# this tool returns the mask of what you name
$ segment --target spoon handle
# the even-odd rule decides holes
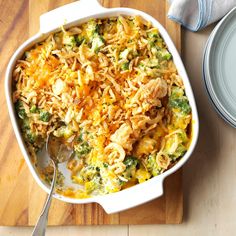
[[[35,226],[33,231],[32,236],[43,236],[45,235],[48,218],[48,213],[50,208],[52,197],[54,191],[56,180],[57,173],[57,169],[55,164],[53,160],[50,161],[52,161],[54,170],[52,183],[51,185],[51,189],[46,201],[45,202],[44,207],[38,220],[36,225]]]

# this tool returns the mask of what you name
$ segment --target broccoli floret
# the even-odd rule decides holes
[[[184,96],[184,90],[178,87],[173,87],[171,95],[169,101],[169,106],[173,109],[178,109],[181,114],[183,115],[187,115],[191,112],[191,108],[189,104],[189,102],[186,96]]]
[[[27,129],[25,133],[26,135],[26,139],[32,144],[36,141],[37,135],[33,133],[30,129]]]
[[[185,115],[189,114],[191,112],[191,108],[190,106],[187,98],[183,97],[184,98],[170,99],[170,107],[177,109],[178,109]]]
[[[27,116],[24,108],[23,105],[22,101],[20,101],[18,100],[15,105],[16,110],[18,115],[21,120],[20,122],[21,124],[21,129],[23,133],[26,140],[32,144],[36,141],[37,135],[31,131],[28,117]]]
[[[173,86],[171,92],[171,98],[178,98],[184,96],[184,90],[182,88],[175,86]]]
[[[158,59],[153,59],[155,58],[148,60],[147,64],[146,65],[147,67],[152,68],[158,68],[159,67],[159,63]]]
[[[175,160],[180,157],[184,155],[184,154],[187,150],[186,143],[188,142],[188,138],[185,131],[181,129],[179,129],[176,133],[168,137],[165,144],[164,151],[170,157],[174,160]]]
[[[156,31],[152,31],[150,32],[146,35],[150,38],[156,38],[154,39],[158,38],[158,32]]]
[[[41,110],[39,115],[39,119],[42,121],[47,122],[50,120],[51,114],[47,111]]]
[[[174,155],[170,155],[171,158],[175,160],[176,159],[183,156],[186,152],[187,150],[186,146],[182,145],[184,144],[179,144],[177,149],[176,150]]]
[[[121,70],[124,71],[129,70],[129,62],[124,62],[121,66]]]
[[[18,117],[23,120],[28,117],[27,116],[25,109],[24,109],[22,101],[18,100],[15,104],[15,107]]]
[[[158,53],[158,47],[154,45],[153,46],[152,44],[151,49],[152,54],[156,56]]]
[[[76,41],[75,36],[65,35],[64,34],[63,40],[63,44],[67,46],[72,48],[76,46]]]
[[[96,24],[94,32],[96,34],[100,34],[100,25],[98,24]]]
[[[90,165],[86,165],[88,166],[83,167],[80,171],[76,177],[76,180],[80,182],[82,185],[84,182],[85,192],[89,194],[97,190],[98,192],[101,186],[102,181],[100,173],[100,169],[97,167]]]
[[[160,174],[162,169],[159,167],[156,161],[156,155],[149,155],[147,162],[147,166],[146,166],[149,172],[154,176],[156,176]]]
[[[142,62],[138,64],[138,68],[142,69],[143,71],[145,68],[145,66]]]
[[[159,38],[160,38],[160,36],[158,30],[159,29],[153,29],[147,33],[147,37],[150,38],[148,39],[154,42]]]
[[[61,126],[61,127],[54,131],[53,134],[57,137],[65,137],[63,138],[67,139],[73,135],[73,131],[70,127],[66,126]]]
[[[76,42],[76,46],[80,46],[84,41],[86,41],[85,37],[80,35],[79,35],[75,38]]]
[[[78,142],[82,142],[83,140],[83,133],[81,132],[78,137],[77,140]]]
[[[103,163],[103,167],[106,168],[108,168],[108,164],[107,163]]]
[[[32,105],[30,109],[30,112],[33,113],[37,113],[39,110],[36,105]]]
[[[100,190],[99,189],[101,185],[101,177],[99,175],[95,175],[91,181],[85,183],[85,190],[87,194],[89,194],[96,190]]]
[[[95,35],[93,34],[99,34],[100,28],[96,21],[93,19],[92,19],[87,23],[87,27],[86,29],[88,37],[91,38],[93,36]]]
[[[172,89],[171,95],[169,99],[168,105],[172,112],[172,116],[170,124],[171,128],[175,128],[186,129],[191,120],[190,116],[189,115],[191,112],[191,108],[189,102],[187,98],[184,94],[184,90],[181,88],[175,86]]]
[[[27,131],[25,130],[30,129],[29,120],[28,118],[24,118],[26,119],[22,120],[22,124],[21,128],[22,126],[22,131]]]
[[[105,41],[103,37],[97,34],[93,37],[92,42],[92,50],[96,53],[98,53],[101,47],[105,45]]]
[[[136,168],[139,162],[137,158],[133,156],[126,156],[126,157],[123,163],[126,165],[126,168],[122,175],[125,178],[129,180],[130,179],[135,176]]]
[[[138,163],[138,159],[136,157],[132,156],[127,156],[124,161],[125,166],[126,164],[126,169],[132,167],[136,167],[136,166]]]
[[[163,49],[159,51],[161,59],[164,60],[170,60],[172,56],[167,49]]]
[[[27,117],[25,110],[26,109],[20,109],[18,112],[18,114],[19,118],[24,119]]]
[[[97,172],[94,166],[88,165],[86,166],[85,166],[80,170],[79,174],[80,178],[81,176],[84,182],[89,181],[91,181],[97,173]]]
[[[152,68],[159,68],[160,66],[159,60],[157,58],[153,58],[151,59],[147,59],[140,61],[139,67],[140,69],[144,69],[145,67]]]
[[[100,34],[100,27],[94,19],[91,19],[87,24],[87,34],[89,39],[90,37],[92,46],[91,49],[96,53],[98,53],[101,47],[105,45],[105,41],[103,37]]]
[[[88,142],[85,141],[77,145],[75,145],[75,151],[78,158],[82,158],[86,156],[88,154],[89,154],[92,149],[89,145]]]

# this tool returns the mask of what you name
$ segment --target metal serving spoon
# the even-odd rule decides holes
[[[45,235],[48,218],[48,214],[54,190],[57,177],[57,164],[59,163],[66,162],[71,156],[74,150],[64,143],[62,138],[59,138],[55,137],[52,133],[48,136],[46,144],[46,150],[48,153],[52,164],[54,169],[50,192],[45,202],[43,209],[39,218],[36,225],[35,226],[33,231],[32,236],[43,236]]]

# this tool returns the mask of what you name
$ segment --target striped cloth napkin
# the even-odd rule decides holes
[[[168,13],[168,17],[182,25],[188,29],[192,31],[197,31],[218,20],[222,18],[226,14],[234,7],[236,7],[236,0],[169,0],[171,5]]]

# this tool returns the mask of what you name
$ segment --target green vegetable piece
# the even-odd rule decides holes
[[[132,156],[127,156],[124,161],[125,166],[126,164],[126,169],[131,168],[129,167],[134,167],[135,165],[135,168],[138,163],[138,159],[136,157]]]
[[[84,41],[86,41],[85,37],[80,35],[79,35],[75,38],[76,42],[76,46],[80,46]]]
[[[139,162],[137,158],[133,156],[126,156],[126,157],[123,163],[126,165],[126,168],[122,175],[125,178],[129,180],[130,179],[135,176],[136,168]]]
[[[186,146],[182,145],[184,144],[179,144],[179,145],[175,152],[175,156],[174,159],[176,159],[183,156],[186,152],[187,150]]]
[[[151,59],[149,59],[149,60],[146,65],[147,65],[147,67],[153,68],[157,68],[161,65],[159,65],[159,60],[155,58]]]
[[[178,98],[184,96],[184,90],[182,88],[175,86],[173,86],[171,93],[171,98]]]
[[[37,113],[38,111],[38,109],[36,105],[32,105],[30,109],[30,112],[33,113]]]
[[[26,132],[26,137],[28,141],[32,144],[35,142],[37,137],[36,134],[32,133],[33,132],[29,129],[27,129]]]
[[[100,28],[101,28],[99,24],[96,24],[94,32],[94,34],[100,34]]]
[[[83,135],[84,134],[80,133],[77,139],[79,141],[77,142],[82,142],[83,140]]]
[[[18,100],[15,104],[15,108],[19,118],[23,120],[28,117],[27,116],[25,109],[24,109],[22,101]]]
[[[96,34],[92,40],[92,50],[96,53],[98,53],[101,47],[105,45],[105,41],[103,37],[97,34]]]
[[[96,176],[99,174],[94,166],[88,165],[86,166],[84,166],[79,173],[79,177],[80,175],[84,181],[90,181]]]
[[[138,66],[138,68],[143,69],[145,68],[145,65],[143,63],[139,63]]]
[[[150,32],[146,35],[150,38],[158,38],[158,32],[156,31],[152,31]]]
[[[87,23],[87,27],[86,29],[88,37],[90,38],[94,36],[94,34],[99,34],[100,28],[96,21],[93,19],[92,19]]]
[[[191,108],[190,106],[187,98],[179,98],[175,99],[170,99],[170,107],[179,109],[182,113],[182,114],[186,115],[190,113],[191,112]]]
[[[126,62],[121,65],[121,70],[124,71],[129,70],[129,62]]]
[[[170,60],[172,56],[168,51],[169,50],[163,49],[160,51],[161,57],[163,60]]]
[[[63,39],[63,42],[66,46],[71,47],[72,47],[72,48],[76,46],[76,41],[75,36],[73,36],[65,35]]]
[[[18,100],[17,100],[14,106],[15,106],[15,108],[17,111],[23,106],[22,101]]]
[[[181,129],[178,131],[181,131],[177,133],[178,136],[182,143],[187,143],[188,142],[188,138],[185,130]]]
[[[189,102],[187,98],[184,94],[184,90],[183,89],[176,86],[172,88],[172,90],[171,95],[169,101],[169,106],[174,109],[178,109],[182,115],[187,115],[191,112],[191,108],[189,104]]]
[[[158,165],[156,161],[156,156],[154,155],[149,155],[147,162],[147,168],[150,173],[154,176],[156,176],[160,174],[161,173],[161,169]]]
[[[82,158],[86,156],[88,154],[89,154],[92,148],[89,146],[88,142],[84,141],[85,142],[80,143],[82,144],[76,145],[75,150],[76,154],[78,158]]]
[[[26,119],[23,119],[22,124],[22,130],[25,131],[28,129],[30,129],[29,123],[29,119],[28,118],[24,118]]]
[[[20,119],[25,119],[27,116],[25,110],[26,109],[21,109],[18,111],[18,115]]]
[[[62,126],[60,127],[52,133],[57,137],[65,137],[63,138],[67,139],[73,135],[73,130],[68,126]]]
[[[41,110],[39,115],[39,119],[42,121],[47,122],[50,120],[51,114],[47,111]]]
[[[186,143],[188,142],[188,138],[185,131],[181,129],[179,129],[178,132],[170,136],[166,141],[164,149],[164,152],[171,157],[171,159],[175,160],[184,155],[184,154],[187,150]]]
[[[107,163],[103,163],[104,168],[108,168],[108,164]]]
[[[88,194],[92,193],[92,192],[100,189],[101,185],[101,178],[97,173],[92,179],[91,181],[85,183],[85,190]]]

